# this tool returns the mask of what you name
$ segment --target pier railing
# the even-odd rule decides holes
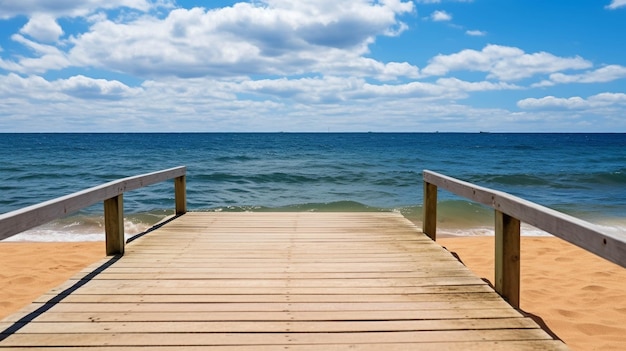
[[[621,237],[599,231],[597,227],[585,221],[506,193],[479,186],[434,172],[423,170],[424,183],[423,232],[432,239],[436,240],[437,198],[438,187],[495,209],[495,289],[502,296],[514,307],[519,307],[520,293],[520,223],[524,222],[569,242],[621,266],[626,268],[626,237]]]
[[[123,201],[123,193],[174,178],[175,203],[176,215],[186,213],[186,167],[182,166],[156,172],[125,178],[107,183],[28,207],[0,215],[0,241],[24,231],[63,217],[100,202],[104,202],[104,214],[106,249],[107,255],[123,254],[125,245],[124,232]]]

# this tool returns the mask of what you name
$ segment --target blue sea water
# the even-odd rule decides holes
[[[398,133],[202,133],[116,134],[0,134],[0,214],[117,179],[183,165],[188,166],[187,194],[189,210],[199,211],[398,211],[417,223],[421,221],[422,187],[422,170],[428,169],[483,186],[501,190],[598,224],[608,231],[626,232],[626,134]],[[173,212],[173,184],[166,182],[124,194],[127,233],[132,234],[142,231]],[[493,211],[440,190],[439,232],[460,235],[490,234],[493,226]],[[102,207],[100,203],[68,217],[18,235],[14,240],[65,241],[80,240],[103,240]],[[539,234],[537,230],[525,226],[525,234]]]

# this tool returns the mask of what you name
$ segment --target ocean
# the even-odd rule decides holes
[[[605,231],[626,233],[626,134],[587,134],[433,133],[165,133],[79,134],[0,134],[0,213],[12,211],[117,179],[183,165],[187,167],[187,198],[189,211],[397,211],[421,226],[422,170],[427,169],[483,186],[507,192],[597,224]],[[172,181],[124,193],[126,235],[138,234],[174,212]],[[452,235],[493,235],[493,210],[440,190],[438,233]],[[54,241],[104,240],[102,204],[97,204],[67,217],[20,234],[7,240]],[[523,235],[547,235],[537,229],[523,225]]]

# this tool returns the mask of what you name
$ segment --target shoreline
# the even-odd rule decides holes
[[[534,316],[539,323],[543,323],[573,350],[622,350],[626,344],[626,269],[598,257],[560,239],[552,237],[522,237],[521,262],[521,310]],[[46,292],[66,281],[84,268],[106,257],[104,242],[0,242],[0,320],[26,306]],[[438,237],[438,243],[457,255],[464,264],[478,276],[493,282],[493,264],[494,236],[454,237]]]

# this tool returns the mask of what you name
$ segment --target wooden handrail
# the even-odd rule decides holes
[[[495,239],[496,243],[495,272],[495,286],[497,291],[515,307],[519,307],[519,297],[520,223],[524,222],[569,242],[621,266],[626,268],[626,236],[619,236],[614,234],[601,232],[595,225],[574,217],[503,192],[479,186],[424,169],[423,173],[424,185],[424,205],[423,232],[431,238],[436,241],[436,222],[437,188],[440,187],[453,193],[479,203],[492,207],[495,211]]]
[[[104,208],[107,255],[124,254],[123,203],[123,193],[174,178],[175,182],[175,192],[176,214],[180,215],[186,212],[186,167],[183,166],[126,178],[107,183],[34,205],[0,215],[0,241],[24,231],[70,214],[99,202],[104,202]]]

